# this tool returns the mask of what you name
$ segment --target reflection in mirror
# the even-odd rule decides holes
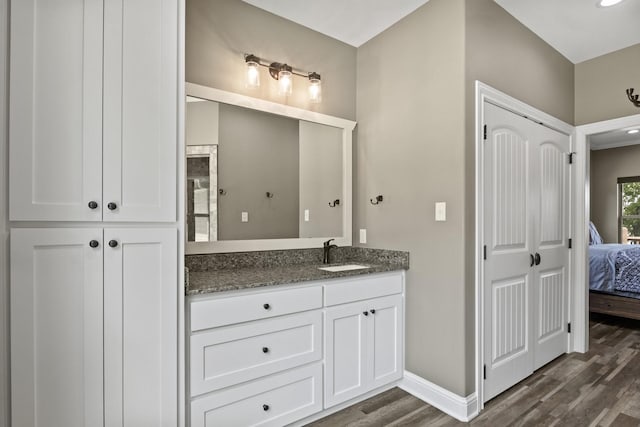
[[[340,246],[351,246],[351,193],[352,133],[355,122],[310,111],[193,84],[186,83],[187,99],[185,115],[185,129],[187,150],[187,195],[186,254],[321,247],[323,242],[331,238]]]
[[[188,241],[203,242],[220,240],[275,239],[325,237],[341,236],[343,232],[342,219],[343,205],[334,202],[344,198],[342,193],[342,129],[241,107],[189,97],[187,105],[187,229]]]

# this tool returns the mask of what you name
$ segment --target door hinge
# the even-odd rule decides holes
[[[571,152],[568,154],[569,164],[573,164],[573,157],[575,153],[573,152]]]
[[[571,249],[572,249],[572,238],[569,238],[568,241],[568,248]]]
[[[567,332],[570,333],[571,333],[571,323],[569,322],[567,326]]]
[[[487,258],[487,247],[488,246],[484,245],[483,250],[483,259],[486,260]]]
[[[487,140],[487,125],[485,124],[483,128],[483,139],[486,140]]]
[[[487,377],[486,370],[486,365],[487,364],[483,365],[483,378],[485,381]]]

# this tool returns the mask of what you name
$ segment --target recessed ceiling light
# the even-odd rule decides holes
[[[613,6],[619,3],[624,0],[599,0],[598,5],[598,6],[603,7],[608,7]]]
[[[635,134],[639,132],[640,132],[640,129],[633,129],[626,132],[629,134]]]

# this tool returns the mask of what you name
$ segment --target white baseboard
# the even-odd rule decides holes
[[[422,378],[408,371],[404,371],[404,377],[397,386],[416,397],[437,408],[451,416],[463,422],[471,421],[478,413],[478,404],[476,394],[474,393],[466,397],[462,397]]]

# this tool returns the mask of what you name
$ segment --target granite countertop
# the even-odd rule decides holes
[[[316,260],[316,250],[302,250],[313,252],[303,254],[301,250],[283,251],[271,251],[262,253],[217,254],[188,256],[186,264],[188,268],[186,288],[186,295],[195,295],[225,291],[246,289],[310,281],[323,280],[400,270],[409,268],[409,256],[407,252],[357,248],[338,248],[334,262],[328,265],[323,265],[320,258]],[[354,264],[367,266],[369,268],[336,272],[320,270],[319,267],[341,265]]]

